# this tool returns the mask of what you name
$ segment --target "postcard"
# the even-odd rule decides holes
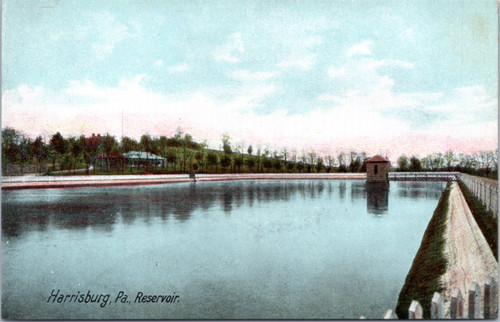
[[[73,320],[296,319],[469,318],[492,319],[498,316],[498,3],[494,1],[284,1],[112,0],[108,1],[8,0],[2,1],[2,42],[1,317],[8,320]]]

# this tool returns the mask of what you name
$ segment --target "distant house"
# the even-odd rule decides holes
[[[95,162],[96,166],[102,169],[104,168],[113,169],[122,168],[126,166],[127,164],[127,158],[120,154],[116,152],[111,152],[108,154],[104,153],[99,155],[95,158]]]
[[[129,166],[134,167],[153,167],[166,168],[166,159],[148,152],[131,151],[123,154],[128,161]]]
[[[87,138],[85,138],[85,140],[87,144],[93,152],[94,153],[95,153],[102,142],[102,138],[100,134],[99,133],[96,137],[95,133],[92,133],[92,136]]]
[[[375,187],[389,187],[389,180],[388,175],[390,168],[390,161],[387,159],[379,155],[377,155],[367,160],[366,164],[367,178],[367,185]]]

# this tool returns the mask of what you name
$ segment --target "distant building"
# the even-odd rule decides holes
[[[95,152],[101,144],[102,142],[102,138],[100,134],[99,133],[96,137],[95,133],[92,133],[92,136],[87,138],[85,138],[85,140],[87,144],[91,149],[91,150]]]
[[[366,164],[367,178],[367,186],[369,187],[384,188],[389,187],[389,180],[388,175],[390,167],[390,162],[385,158],[379,155],[377,155],[367,160]]]
[[[101,169],[117,169],[125,167],[127,164],[127,159],[123,156],[121,154],[114,152],[112,152],[108,154],[104,153],[99,155],[95,158],[95,166]]]
[[[148,152],[131,151],[123,154],[125,158],[127,158],[129,166],[134,167],[151,167],[166,168],[166,159]]]

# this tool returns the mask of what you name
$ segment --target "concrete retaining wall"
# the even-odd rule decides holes
[[[440,278],[440,284],[444,288],[440,294],[436,293],[430,307],[422,307],[417,301],[413,301],[408,310],[410,318],[422,318],[423,312],[430,312],[431,318],[480,318],[496,318],[498,311],[497,301],[498,297],[498,264],[486,240],[476,222],[457,182],[452,182],[448,199],[448,209],[446,213],[446,228],[443,236],[445,241],[443,252],[447,260],[446,271]],[[393,311],[387,311],[383,318],[395,318]]]
[[[347,180],[366,180],[366,173],[333,173],[307,174],[266,173],[262,174],[196,174],[195,178],[187,174],[173,175],[106,175],[68,176],[48,176],[38,177],[32,176],[2,177],[2,190],[23,189],[67,188],[80,187],[95,187],[106,186],[129,185],[138,185],[157,184],[181,182],[206,181],[248,180],[281,180],[324,179]]]

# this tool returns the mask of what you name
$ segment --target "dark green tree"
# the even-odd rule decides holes
[[[272,168],[272,163],[271,159],[268,158],[264,156],[262,161],[262,165],[263,169],[267,171]]]
[[[240,155],[236,156],[235,155],[234,162],[233,160],[234,165],[236,168],[239,173],[241,169],[242,164],[243,166],[244,161],[242,156]]]
[[[72,137],[68,139],[69,147],[69,151],[71,155],[72,159],[72,163],[73,173],[75,173],[75,170],[78,159],[80,156],[82,152],[82,148],[80,140],[73,137]]]
[[[138,142],[131,138],[127,137],[123,137],[121,140],[121,150],[124,154],[125,153],[132,151],[137,151],[139,150],[139,146]]]
[[[409,170],[412,172],[418,172],[422,171],[422,166],[420,160],[415,156],[411,156],[410,161]]]
[[[141,150],[147,152],[152,152],[152,139],[150,135],[148,134],[146,134],[141,136],[140,141]]]
[[[44,152],[45,148],[44,145],[45,145],[41,136],[38,136],[35,140],[32,145],[31,150],[33,157],[35,172],[38,173],[40,172],[40,161],[44,159],[46,157]]]
[[[19,147],[19,143],[21,138],[21,134],[14,129],[7,127],[2,130],[2,171],[3,175],[8,175],[9,165],[14,165],[19,158],[20,154]]]
[[[218,159],[217,154],[212,151],[210,151],[207,156],[207,162],[208,164],[211,168],[212,172],[214,172],[213,168],[215,167],[213,166],[217,167],[218,161]]]
[[[304,163],[301,161],[299,161],[296,166],[297,170],[302,173],[304,169]]]
[[[66,141],[59,131],[57,133],[53,135],[50,141],[50,145],[54,148],[53,149],[56,153],[53,157],[53,170],[55,167],[55,163],[57,158],[62,158],[64,154],[65,154],[67,149],[67,145]],[[62,165],[60,165],[61,169]]]
[[[203,172],[204,158],[204,152],[202,151],[197,151],[194,156],[195,159],[197,164],[201,172],[202,170]]]
[[[251,173],[255,165],[255,160],[251,157],[249,157],[249,158],[245,160],[246,165],[248,170],[249,170]]]
[[[176,167],[177,157],[176,153],[171,149],[168,149],[166,158],[168,163],[173,165],[173,171],[175,172]],[[167,167],[168,169],[168,164]]]
[[[103,137],[102,141],[102,145],[104,153],[105,153],[107,170],[109,173],[110,169],[110,160],[112,152],[116,152],[118,147],[118,144],[114,136],[112,136],[108,133]]]
[[[282,168],[282,164],[280,159],[279,156],[275,156],[275,158],[273,158],[272,165],[276,172],[281,172]]]
[[[223,135],[221,141],[222,141],[223,149],[223,150],[225,154],[232,154],[232,151],[230,143],[230,137],[227,135]]]
[[[229,155],[225,153],[224,153],[221,159],[221,165],[224,171],[225,172],[228,166],[229,167],[231,164],[231,159]]]
[[[319,174],[323,169],[324,167],[323,159],[320,156],[317,160],[316,165],[316,169]]]
[[[408,170],[408,165],[409,167],[408,160],[407,156],[403,154],[398,159],[398,171],[404,172]]]
[[[81,135],[78,140],[79,145],[80,143],[81,149],[81,153],[83,157],[85,162],[86,172],[87,176],[89,173],[89,169],[91,157],[91,150],[90,146],[87,141],[84,135]]]

